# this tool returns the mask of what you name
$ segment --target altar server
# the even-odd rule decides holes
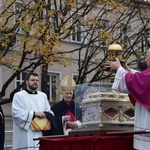
[[[39,85],[39,75],[36,73],[32,72],[28,74],[26,80],[26,87],[25,89],[21,91],[16,93],[13,98],[12,107],[13,127],[13,150],[37,150],[39,149],[38,140],[34,141],[33,138],[37,138],[43,136],[42,133],[42,131],[33,131],[31,127],[31,123],[34,118],[37,117],[41,118],[45,118],[47,117],[45,112],[48,112],[52,114],[53,116],[53,112],[51,111],[49,102],[48,102],[46,94],[42,92],[37,90],[37,89]]]

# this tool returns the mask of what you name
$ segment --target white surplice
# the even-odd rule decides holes
[[[34,110],[35,112],[40,111],[48,111],[52,113],[53,115],[53,113],[50,108],[50,104],[48,102],[46,94],[42,92],[38,91],[37,90],[37,94],[30,94],[28,93],[24,90],[22,90],[14,95],[13,101],[12,104],[12,108],[13,126],[13,150],[34,150],[38,150],[39,149],[38,140],[34,141],[33,138],[37,138],[42,136],[42,132],[33,132],[31,128],[31,122],[33,118]]]
[[[148,109],[147,109],[137,102],[136,101],[135,108],[135,117],[134,130],[150,130],[150,110]],[[120,67],[119,67],[116,73],[114,82],[112,88],[113,90],[129,94],[129,92],[126,85],[125,79],[125,75],[127,72],[124,68]],[[134,137],[134,148],[138,150],[146,150],[150,149],[150,134],[135,134]],[[135,73],[138,71],[131,69],[130,73],[134,74]],[[137,87],[132,87],[135,88]]]

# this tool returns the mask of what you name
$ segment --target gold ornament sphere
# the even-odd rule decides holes
[[[108,49],[108,50],[112,50],[123,51],[122,47],[118,44],[113,44],[109,46]]]

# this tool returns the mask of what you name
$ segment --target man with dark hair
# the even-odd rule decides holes
[[[31,72],[27,74],[26,79],[26,80],[30,80],[29,79],[31,75],[39,77],[39,75],[38,74],[34,72]]]
[[[37,73],[32,72],[28,74],[26,78],[26,88],[23,90],[16,93],[15,94],[13,98],[12,107],[13,127],[13,150],[20,150],[18,149],[25,150],[37,150],[39,149],[38,142],[40,142],[36,140],[35,142],[33,139],[35,137],[39,137],[43,136],[42,131],[33,131],[31,127],[31,123],[32,121],[35,117],[42,118],[47,118],[46,113],[49,112],[53,117],[53,112],[51,111],[49,102],[48,102],[46,94],[42,92],[37,90],[39,83],[39,77]]]
[[[4,148],[4,139],[5,135],[4,137],[5,133],[4,130],[5,132],[4,122],[4,118],[3,111],[1,105],[0,106],[0,150],[3,150]]]

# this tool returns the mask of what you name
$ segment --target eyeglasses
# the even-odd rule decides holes
[[[39,82],[39,80],[37,79],[30,79],[29,81],[35,82]]]

